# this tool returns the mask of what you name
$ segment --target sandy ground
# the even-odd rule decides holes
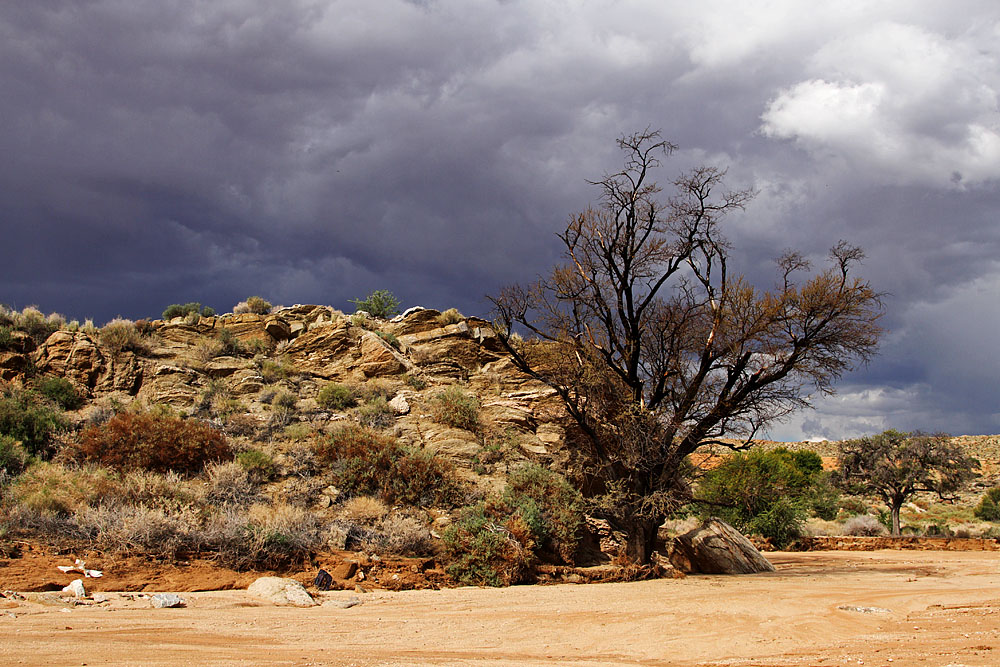
[[[72,608],[38,603],[39,592],[22,601],[0,600],[0,665],[528,665],[880,665],[982,666],[1000,664],[1000,554],[988,552],[875,551],[767,554],[779,569],[773,574],[737,577],[703,576],[622,584],[535,586],[509,588],[317,593],[317,599],[328,604],[306,609],[273,607],[240,590],[183,594],[187,608],[155,609],[139,593],[107,593],[108,602]],[[345,609],[335,604],[356,597],[362,604]]]

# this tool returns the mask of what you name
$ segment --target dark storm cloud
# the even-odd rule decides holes
[[[992,380],[1000,371],[986,326],[997,323],[1000,243],[995,213],[1000,195],[997,41],[1000,12],[992,2],[878,2],[803,9],[801,2],[556,2],[300,0],[278,3],[261,0],[49,1],[0,5],[0,277],[2,301],[95,318],[154,315],[170,302],[199,300],[223,310],[254,292],[281,303],[320,302],[347,308],[347,300],[381,287],[392,290],[406,302],[486,314],[485,293],[543,271],[559,256],[553,232],[595,195],[585,182],[618,165],[613,140],[620,133],[653,125],[682,147],[663,169],[663,182],[696,163],[727,167],[733,187],[753,187],[761,193],[730,231],[741,267],[764,287],[770,283],[771,260],[783,247],[799,247],[820,265],[827,248],[845,237],[868,250],[865,274],[887,294],[886,343],[874,365],[845,378],[839,396],[774,431],[779,437],[837,436],[892,426],[982,431],[999,429]],[[961,362],[964,350],[974,351],[977,363]]]

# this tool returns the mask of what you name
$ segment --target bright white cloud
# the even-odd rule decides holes
[[[815,76],[779,90],[762,114],[762,132],[768,137],[793,140],[820,161],[832,161],[876,184],[917,184],[944,187],[982,183],[1000,178],[1000,51],[993,40],[985,44],[976,34],[967,32],[951,37],[917,26],[884,21],[860,32],[829,40],[812,55],[806,71]]]

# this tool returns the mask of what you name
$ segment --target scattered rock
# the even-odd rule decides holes
[[[283,606],[312,607],[318,604],[297,580],[277,577],[261,577],[252,583],[248,588],[248,592],[256,596],[269,601],[276,605]]]
[[[674,567],[686,573],[721,574],[746,574],[775,571],[774,567],[753,545],[745,536],[724,521],[712,517],[700,527],[676,537],[671,544],[669,558]]]
[[[890,609],[875,607],[864,607],[848,605],[842,605],[837,608],[846,611],[868,614],[884,614],[891,613]]]
[[[401,393],[398,394],[389,401],[387,405],[396,415],[405,415],[410,413],[410,406],[404,395]]]
[[[323,607],[332,607],[346,609],[363,604],[361,600],[355,597],[344,600],[329,600],[323,603]]]
[[[174,608],[186,606],[185,600],[179,596],[175,594],[159,593],[161,594],[154,594],[150,599],[151,606],[155,608]]]
[[[358,564],[353,561],[344,561],[334,568],[331,574],[333,578],[343,581],[344,580],[348,580],[354,577],[358,570]]]
[[[62,592],[67,593],[71,593],[75,598],[79,599],[86,598],[87,595],[82,579],[75,579],[68,585],[62,589]]]

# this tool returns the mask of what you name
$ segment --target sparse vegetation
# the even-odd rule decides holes
[[[39,394],[17,384],[0,382],[0,436],[6,436],[18,442],[31,455],[44,458],[51,454],[54,435],[66,427],[66,422],[56,407],[48,400]]]
[[[39,393],[46,397],[65,410],[75,410],[84,404],[84,397],[80,395],[73,383],[63,377],[58,377],[48,376],[39,381],[37,385]]]
[[[376,318],[386,319],[399,314],[400,301],[388,290],[377,290],[364,299],[354,299],[349,301],[355,305],[357,311],[363,311]]]
[[[252,296],[234,306],[233,313],[238,314],[249,313],[261,315],[269,314],[273,307],[271,303],[259,296]]]
[[[133,321],[116,317],[99,330],[98,335],[101,344],[109,348],[114,355],[124,351],[132,351],[138,353],[145,352],[146,348],[141,334]]]
[[[455,324],[467,318],[455,308],[451,308],[442,312],[438,317],[439,324],[446,325]]]
[[[324,409],[337,410],[344,410],[356,406],[358,402],[356,392],[351,388],[345,385],[337,383],[330,383],[323,386],[317,394],[316,400],[318,405]]]
[[[457,386],[450,386],[435,395],[432,402],[432,410],[435,421],[446,425],[471,431],[475,431],[479,426],[479,401],[474,395],[461,389]]]
[[[975,517],[985,521],[996,522],[1000,522],[1000,487],[989,490],[983,496],[975,508],[974,513]]]
[[[205,306],[198,302],[189,302],[185,304],[171,304],[162,312],[161,317],[164,321],[179,317],[186,317],[192,315],[203,317],[211,317],[215,315],[215,309]]]

